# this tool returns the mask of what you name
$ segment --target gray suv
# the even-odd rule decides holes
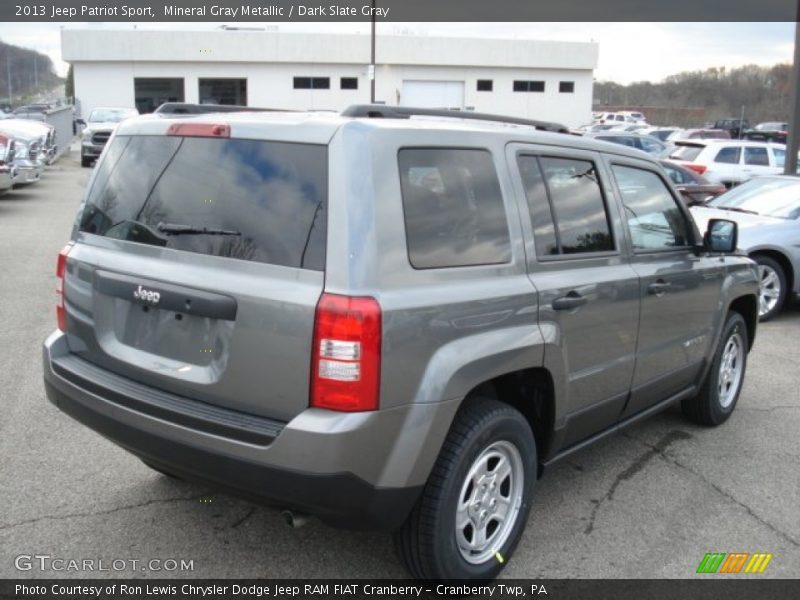
[[[382,107],[362,107],[341,115],[302,113],[207,114],[182,118],[144,117],[124,121],[113,134],[91,179],[69,243],[58,258],[58,329],[43,344],[44,380],[48,397],[58,408],[165,474],[213,485],[339,526],[392,530],[400,558],[414,577],[491,579],[506,565],[524,530],[536,481],[547,465],[637,420],[679,401],[690,420],[709,426],[723,423],[735,408],[758,321],[758,281],[754,262],[736,253],[736,224],[713,219],[703,237],[658,163],[635,149],[526,127],[448,117],[420,119]]]

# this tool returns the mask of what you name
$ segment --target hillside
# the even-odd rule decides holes
[[[64,81],[57,75],[51,59],[47,56],[38,52],[6,43],[0,40],[0,104],[9,104],[9,96],[12,95],[10,103],[13,106],[33,100],[40,93],[51,90]],[[10,79],[11,95],[9,91],[9,81]]]

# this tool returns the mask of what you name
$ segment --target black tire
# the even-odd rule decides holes
[[[701,425],[710,426],[717,426],[725,422],[735,409],[745,377],[749,344],[747,327],[744,319],[738,312],[729,312],[709,370],[697,396],[683,400],[681,405],[684,415],[690,420]],[[741,346],[738,358],[741,368],[741,375],[735,383],[730,402],[725,403],[719,387],[723,357],[729,342],[737,335]]]
[[[83,168],[90,167],[92,164],[92,160],[91,158],[81,157],[81,165]]]
[[[176,479],[178,480],[183,479],[177,475],[167,471],[158,466],[155,465],[146,460],[141,459],[144,464],[151,469],[155,471],[172,479]]]
[[[394,534],[395,547],[402,562],[413,577],[425,580],[462,579],[489,581],[497,576],[511,557],[525,527],[530,507],[537,471],[537,457],[534,436],[524,416],[512,407],[489,397],[475,397],[466,400],[456,416],[429,478],[417,503],[401,529]],[[457,545],[456,532],[456,507],[470,469],[484,451],[497,442],[513,445],[519,453],[522,467],[521,502],[512,526],[499,548],[492,548],[493,555],[480,564],[472,564],[465,559]]]
[[[777,301],[773,308],[762,314],[761,311],[761,273],[759,270],[759,320],[763,322],[772,318],[780,312],[785,302],[787,295],[787,279],[783,268],[779,263],[769,256],[756,254],[751,258],[759,265],[773,270],[776,274],[779,281],[780,289]]]

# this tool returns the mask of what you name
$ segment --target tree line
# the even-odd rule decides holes
[[[744,106],[744,116],[753,124],[765,121],[789,121],[792,86],[792,64],[777,64],[772,66],[748,65],[734,68],[716,67],[698,71],[682,72],[668,77],[658,83],[644,81],[623,85],[612,82],[594,82],[594,110],[641,110],[653,124],[688,126],[701,126],[706,122],[727,117],[740,117]]]

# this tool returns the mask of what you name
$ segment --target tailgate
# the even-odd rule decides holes
[[[323,146],[247,140],[170,136],[116,136],[103,157],[80,219],[78,239],[69,256],[63,285],[70,350],[87,360],[133,380],[177,394],[243,412],[288,421],[308,406],[309,372],[315,308],[324,284],[324,264],[327,218],[327,148]]]

